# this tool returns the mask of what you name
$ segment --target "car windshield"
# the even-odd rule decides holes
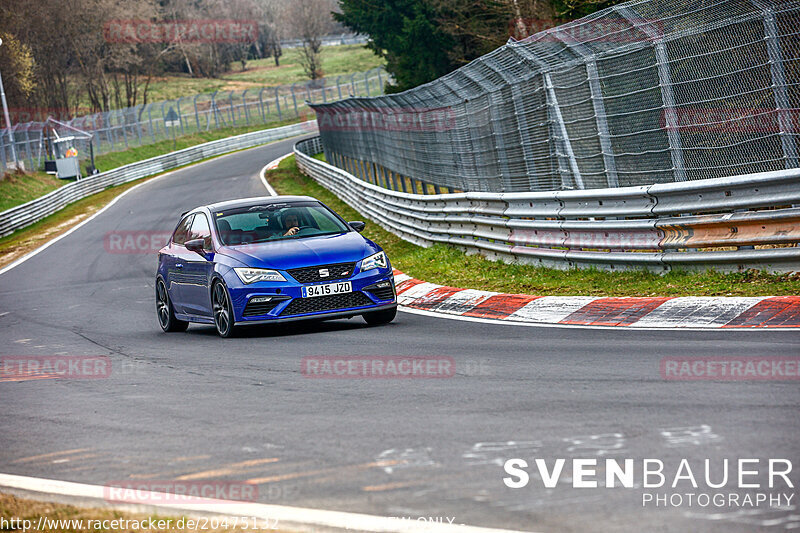
[[[289,203],[267,204],[244,207],[238,207],[214,213],[215,223],[219,237],[223,245],[235,245],[336,234],[349,231],[348,227],[326,207],[317,202],[293,202]]]

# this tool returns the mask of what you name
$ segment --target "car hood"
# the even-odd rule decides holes
[[[341,234],[282,240],[236,246],[221,247],[218,252],[237,260],[250,267],[283,270],[301,267],[336,263],[355,262],[381,250],[376,245],[356,232],[349,232]]]

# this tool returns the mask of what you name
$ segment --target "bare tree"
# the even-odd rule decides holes
[[[323,76],[320,53],[322,44],[322,38],[330,32],[333,26],[332,11],[335,7],[335,0],[293,0],[288,9],[288,15],[295,33],[302,41],[301,60],[305,73],[310,79],[315,80]]]

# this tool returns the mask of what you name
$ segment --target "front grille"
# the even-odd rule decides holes
[[[321,265],[299,268],[288,270],[288,273],[300,283],[309,283],[323,281],[329,281],[349,278],[354,272],[355,262],[350,263],[345,263]],[[327,276],[320,275],[320,270],[327,271]]]
[[[394,298],[394,291],[392,285],[382,288],[372,288],[368,289],[371,294],[375,296],[379,300],[389,300]]]
[[[353,292],[349,293],[307,298],[295,298],[290,303],[281,313],[282,316],[294,315],[325,311],[373,305],[375,304],[362,292]]]
[[[265,302],[249,302],[246,306],[242,314],[245,317],[257,316],[266,314],[276,307],[280,302],[286,300],[275,299]]]

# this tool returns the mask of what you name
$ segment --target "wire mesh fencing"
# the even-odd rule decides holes
[[[380,67],[369,71],[320,79],[305,83],[232,91],[221,91],[193,95],[171,100],[76,117],[63,123],[92,134],[91,140],[76,139],[75,144],[81,159],[88,157],[90,141],[96,155],[128,149],[199,132],[225,128],[274,123],[310,114],[308,102],[321,103],[341,99],[350,95],[362,95],[366,96],[382,94],[387,75]],[[0,171],[6,171],[13,161],[20,161],[29,169],[42,169],[44,159],[49,158],[45,138],[44,122],[33,121],[16,124],[0,131]],[[71,136],[69,128],[55,128],[60,136]]]
[[[368,179],[386,177],[430,185],[436,189],[501,192],[632,186],[730,176],[798,167],[798,137],[800,130],[800,3],[796,0],[633,0],[517,41],[511,38],[506,45],[435,81],[395,95],[313,104],[328,161]]]

